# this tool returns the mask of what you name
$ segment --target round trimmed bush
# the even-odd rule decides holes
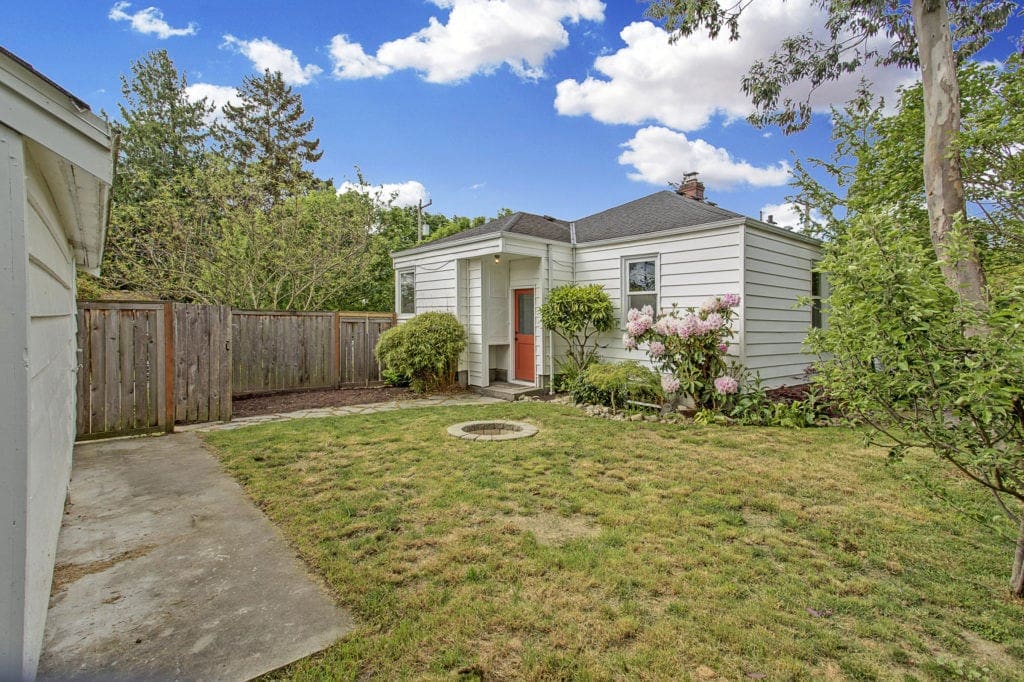
[[[387,373],[409,377],[410,386],[419,393],[447,389],[454,384],[459,357],[466,347],[466,331],[452,313],[428,312],[416,316],[407,321],[384,332],[380,337],[375,349],[377,359]]]

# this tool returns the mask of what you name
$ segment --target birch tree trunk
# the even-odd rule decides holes
[[[961,122],[959,89],[947,8],[945,0],[913,0],[912,6],[923,84],[925,128],[924,161],[924,176],[931,240],[947,285],[959,295],[962,301],[982,314],[987,308],[985,278],[977,250],[971,243],[966,250],[953,251],[951,242],[955,219],[966,215],[964,190],[959,156],[954,146]],[[968,331],[974,335],[978,330]]]

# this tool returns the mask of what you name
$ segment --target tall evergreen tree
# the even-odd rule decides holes
[[[140,290],[150,279],[146,273],[180,235],[180,229],[170,229],[156,216],[174,214],[184,223],[194,222],[190,216],[195,209],[203,205],[203,183],[195,181],[206,165],[206,142],[209,131],[204,119],[213,110],[204,101],[194,102],[187,97],[187,81],[164,50],[149,53],[131,65],[131,74],[122,76],[123,102],[118,104],[119,118],[112,126],[120,139],[116,175],[113,186],[111,220],[107,235],[103,282],[109,288]]]
[[[112,125],[119,136],[118,171],[113,188],[115,204],[138,201],[152,196],[156,190],[202,164],[205,152],[205,142],[209,131],[203,119],[212,111],[204,102],[191,102],[186,93],[187,83],[185,76],[179,72],[165,50],[151,52],[131,65],[131,75],[121,75],[123,102],[118,104],[119,120]]]
[[[233,164],[261,186],[268,206],[273,206],[285,198],[326,187],[305,165],[319,161],[323,153],[319,148],[319,139],[309,137],[314,127],[314,118],[305,119],[301,96],[285,83],[281,73],[267,70],[260,76],[247,76],[238,92],[242,102],[237,105],[228,104],[223,107],[224,123],[214,131],[221,146],[221,153]]]

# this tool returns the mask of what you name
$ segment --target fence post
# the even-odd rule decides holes
[[[165,403],[164,426],[167,433],[173,433],[175,422],[175,373],[176,363],[174,318],[173,311],[173,303],[165,301],[163,310],[164,320],[164,362],[165,374],[164,379]]]
[[[341,374],[341,347],[340,312],[336,311],[333,314],[333,327],[332,332],[334,341],[334,345],[332,357],[333,384],[335,388],[340,388],[342,379]]]

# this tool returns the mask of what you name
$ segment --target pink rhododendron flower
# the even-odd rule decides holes
[[[715,313],[711,313],[704,320],[707,329],[711,331],[716,331],[725,326],[725,320],[722,315]]]
[[[720,394],[726,395],[735,393],[738,391],[739,385],[736,379],[730,376],[723,376],[715,379],[714,384],[715,390]]]
[[[628,322],[626,327],[627,331],[631,336],[636,337],[641,335],[649,329],[649,324],[647,323],[645,318],[639,317],[638,318]]]
[[[726,294],[721,297],[722,304],[726,307],[733,308],[739,305],[741,298],[739,294],[729,293],[731,294]]]
[[[700,308],[701,312],[707,313],[716,311],[720,309],[720,299],[717,297],[709,297],[702,302]]]
[[[718,345],[718,349],[722,354],[727,353],[728,349],[728,345],[724,343],[722,343]]]
[[[649,353],[652,357],[656,358],[660,358],[665,352],[666,348],[664,344],[658,341],[652,341],[649,345]]]
[[[641,314],[645,317],[650,318],[652,321],[655,313],[653,307],[649,305],[645,305],[641,310]]]
[[[623,337],[623,344],[626,350],[633,350],[637,348],[637,343],[634,337],[627,332]]]
[[[679,380],[675,377],[671,375],[662,375],[661,379],[661,383],[664,393],[671,394],[677,392],[679,388],[680,384]]]

